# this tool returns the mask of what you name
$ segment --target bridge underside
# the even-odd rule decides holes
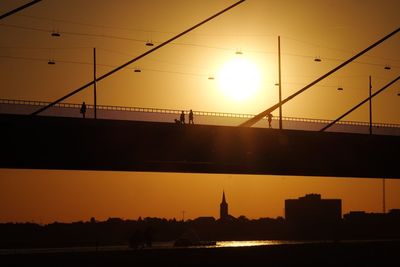
[[[392,136],[302,131],[233,127],[198,125],[183,125],[164,123],[50,117],[11,115],[0,115],[0,131],[1,149],[0,168],[84,170],[137,171],[167,172],[216,173],[286,175],[379,178],[400,178],[400,171],[398,157],[400,149],[400,136]]]

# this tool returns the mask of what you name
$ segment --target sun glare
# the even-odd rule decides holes
[[[259,90],[261,77],[259,68],[255,63],[247,59],[239,57],[237,57],[225,63],[221,68],[217,78],[219,87],[223,92],[226,96],[236,101],[243,101],[255,95],[255,93]]]

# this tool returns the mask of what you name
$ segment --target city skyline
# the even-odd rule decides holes
[[[60,223],[71,223],[88,222],[93,223],[119,221],[137,221],[158,219],[176,222],[189,222],[193,221],[212,222],[219,221],[223,223],[231,223],[239,220],[261,220],[265,219],[278,220],[284,220],[291,225],[319,225],[322,227],[333,227],[333,225],[344,219],[352,219],[356,218],[361,219],[365,219],[369,217],[393,214],[397,215],[400,214],[400,208],[392,208],[384,211],[370,212],[363,210],[350,210],[346,212],[342,212],[342,199],[334,198],[329,199],[324,197],[318,193],[306,193],[305,195],[283,200],[284,206],[284,214],[273,218],[269,217],[250,218],[243,214],[232,216],[229,212],[229,203],[225,194],[225,190],[223,190],[221,200],[219,204],[219,215],[215,216],[205,214],[205,215],[192,218],[185,218],[186,211],[182,211],[182,218],[175,217],[170,218],[155,216],[150,217],[142,216],[135,218],[108,217],[101,220],[99,218],[93,217],[70,222],[58,221],[57,220],[46,223],[32,221],[8,222],[0,222],[9,224],[10,223],[19,224],[32,223],[42,225],[48,225]]]
[[[132,249],[156,248],[189,247],[205,247],[246,246],[255,246],[287,244],[317,242],[364,242],[378,238],[380,242],[387,239],[392,240],[399,237],[400,233],[397,226],[400,220],[400,209],[392,209],[386,213],[370,213],[363,211],[351,211],[341,216],[341,199],[327,199],[316,193],[310,193],[295,199],[285,199],[285,217],[248,219],[244,214],[236,218],[229,214],[225,193],[223,190],[220,206],[220,218],[215,218],[211,216],[203,216],[192,219],[171,219],[156,217],[140,217],[136,219],[126,219],[115,217],[110,217],[105,220],[99,220],[93,217],[88,220],[84,220],[67,223],[58,221],[47,224],[39,224],[30,222],[18,223],[0,223],[0,232],[3,238],[0,242],[0,247],[5,253],[11,249],[32,249],[44,247],[48,249],[59,247],[67,250],[78,245],[97,250],[101,247],[112,245]],[[221,241],[230,243],[216,244]]]
[[[247,175],[247,181],[251,180],[251,186],[237,182],[242,181],[242,175],[227,175],[231,177],[226,179],[225,175],[218,175],[226,181],[221,184],[221,189],[214,188],[215,195],[213,199],[204,199],[196,205],[191,207],[186,204],[173,204],[186,202],[181,197],[193,195],[189,192],[182,196],[173,196],[173,189],[168,186],[170,180],[177,181],[172,177],[164,177],[163,181],[157,186],[166,190],[170,190],[170,200],[165,199],[162,203],[158,201],[157,190],[145,193],[147,198],[130,203],[122,203],[121,200],[130,198],[129,188],[124,188],[127,183],[122,183],[121,192],[106,192],[107,194],[96,191],[89,190],[86,197],[72,201],[72,199],[62,199],[62,196],[86,190],[85,188],[74,188],[70,186],[60,187],[60,191],[46,193],[45,186],[41,192],[30,192],[23,190],[26,194],[31,194],[29,203],[18,202],[20,209],[17,215],[32,214],[13,218],[9,215],[14,213],[4,201],[0,222],[33,222],[41,224],[51,223],[56,221],[63,222],[85,221],[94,216],[98,220],[105,220],[109,218],[136,219],[140,217],[154,217],[181,220],[183,211],[186,220],[205,216],[220,217],[220,210],[221,192],[229,192],[231,200],[229,206],[229,215],[234,217],[245,216],[250,219],[285,217],[284,210],[284,199],[296,199],[300,196],[309,194],[316,191],[325,198],[339,198],[343,200],[343,215],[352,211],[363,211],[371,213],[383,213],[382,186],[382,179],[339,178],[345,180],[352,180],[354,184],[359,184],[359,193],[369,199],[369,203],[356,201],[348,202],[350,191],[346,193],[341,191],[329,192],[332,185],[345,190],[349,182],[343,182],[342,186],[338,186],[335,178],[323,178],[322,182],[316,178],[289,177],[285,176],[278,179],[271,177],[275,185],[282,183],[286,186],[296,187],[296,184],[302,184],[307,183],[310,190],[299,190],[297,194],[279,194],[283,197],[276,201],[276,196],[264,196],[260,194],[262,190],[258,186],[260,180],[266,177]],[[386,211],[399,208],[396,193],[399,189],[392,179],[386,179],[385,183],[386,187]],[[39,182],[42,186],[49,182],[56,183],[51,176],[44,181],[39,177],[29,181],[25,180],[28,189],[33,188],[33,183]],[[107,199],[91,206],[90,196],[102,195]],[[46,200],[36,207],[31,205],[37,202],[33,197],[39,195]],[[111,182],[95,173],[94,179],[110,185]],[[117,198],[122,205],[116,209],[112,202],[106,203],[113,198]],[[56,202],[60,205],[56,210],[48,209],[53,205],[44,203]],[[251,205],[259,205],[258,213],[251,213]],[[184,179],[184,174],[172,174],[180,178],[181,186]],[[84,178],[81,185],[91,185],[90,180]],[[124,211],[127,205],[133,208],[130,212]],[[155,210],[147,210],[142,208],[149,205]],[[7,198],[10,191],[3,193],[3,198]],[[194,186],[202,185],[201,181],[198,179]],[[125,180],[129,180],[129,174],[125,173]],[[50,211],[53,216],[45,216]],[[140,203],[151,201],[145,205]],[[197,174],[198,178],[205,175]],[[195,197],[201,198],[201,193]],[[44,171],[56,173],[58,171]],[[277,195],[273,187],[272,192]],[[371,205],[375,208],[366,208]],[[206,188],[203,183],[202,188]],[[193,212],[198,210],[202,212]],[[89,206],[92,211],[88,210]]]

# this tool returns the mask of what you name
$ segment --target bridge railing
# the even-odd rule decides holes
[[[140,112],[158,113],[175,114],[180,114],[182,110],[169,109],[151,108],[135,107],[119,106],[101,105],[97,105],[97,109],[100,110],[123,111]],[[251,118],[255,115],[250,114],[228,113],[219,112],[199,111],[194,111],[194,114],[204,116],[216,116],[220,117],[243,118]],[[0,104],[25,105],[35,106],[42,107],[47,105],[51,102],[23,100],[0,99]],[[82,104],[70,103],[59,103],[53,106],[55,107],[68,108],[80,108]],[[87,107],[89,109],[94,109],[93,105],[88,104]]]
[[[138,107],[117,106],[105,105],[97,105],[98,114],[99,113],[103,115],[109,112],[118,112],[121,117],[125,119],[128,117],[121,115],[127,113],[160,114],[170,115],[169,119],[173,116],[178,117],[182,110]],[[0,99],[0,113],[16,113],[17,109],[19,114],[27,114],[34,111],[38,108],[48,105],[51,102],[26,100]],[[44,115],[50,115],[72,117],[80,116],[79,111],[81,104],[71,103],[58,103],[53,107],[47,111],[46,111]],[[255,116],[252,114],[228,113],[220,112],[198,111],[193,111],[194,115],[197,117],[229,118],[239,120],[249,119]],[[293,123],[302,124],[311,124],[316,125],[312,128],[318,129],[316,126],[329,124],[333,120],[309,118],[287,117],[282,117],[282,120],[287,124]],[[336,126],[369,127],[369,122],[351,121],[339,121]],[[371,125],[375,128],[393,128],[397,129],[396,131],[400,132],[400,124],[382,123],[374,123]],[[94,106],[89,104],[87,106],[87,113],[88,117],[93,112]],[[259,123],[257,127],[266,127],[265,121]],[[273,117],[273,124],[277,124],[279,117]],[[111,118],[118,119],[118,114],[114,114]],[[17,108],[23,106],[26,108],[24,109]],[[304,128],[308,129],[311,127],[306,127]]]

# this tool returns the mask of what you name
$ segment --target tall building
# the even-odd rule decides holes
[[[297,199],[289,199],[285,200],[285,217],[289,231],[294,238],[307,239],[335,239],[339,238],[341,217],[341,199],[321,199],[321,194],[308,194]]]
[[[336,223],[341,220],[341,199],[321,199],[321,194],[308,194],[303,197],[296,199],[289,199],[285,200],[285,216],[286,220],[290,223],[303,224],[325,224]]]
[[[228,207],[228,203],[226,201],[225,194],[223,190],[222,201],[220,204],[220,219],[223,220],[227,220],[229,218]]]

